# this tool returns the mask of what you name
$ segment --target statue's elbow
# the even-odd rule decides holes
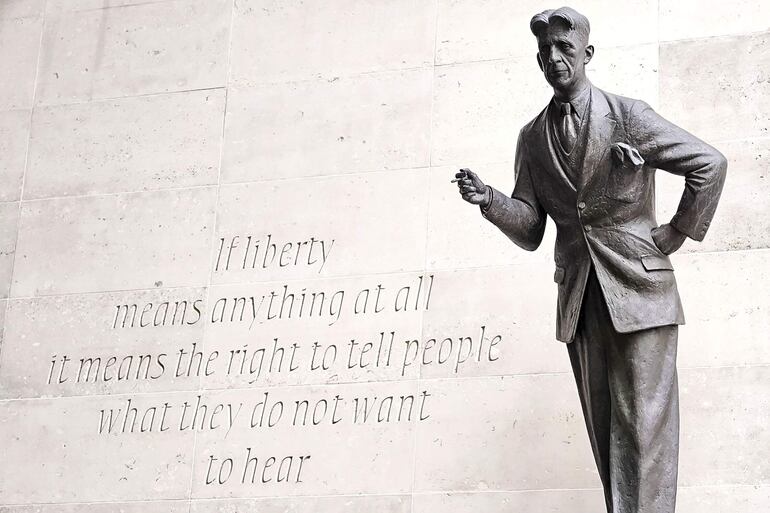
[[[527,251],[532,252],[538,249],[542,241],[543,234],[538,232],[539,233],[532,233],[516,236],[508,236],[517,246]]]
[[[718,174],[724,176],[726,173],[728,165],[727,159],[719,150],[713,149],[711,157],[712,165],[716,170]]]
[[[538,249],[540,244],[539,243],[528,243],[524,245],[520,245],[521,248],[529,252],[533,252]]]
[[[724,177],[727,172],[727,157],[724,156],[721,151],[720,151],[715,148],[711,148],[711,151],[709,156],[709,160],[711,163],[711,167],[716,173],[718,175],[724,178]]]

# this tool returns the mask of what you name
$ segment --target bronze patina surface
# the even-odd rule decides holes
[[[510,196],[490,187],[468,168],[455,175],[460,194],[467,202],[481,206],[482,215],[519,246],[530,251],[539,248],[549,216],[557,226],[554,280],[558,285],[556,338],[567,345],[597,466],[604,488],[608,513],[673,513],[676,500],[679,430],[679,418],[676,357],[678,327],[685,320],[669,255],[680,248],[686,238],[702,241],[716,210],[728,164],[721,152],[660,116],[645,102],[612,94],[591,85],[584,70],[594,53],[588,19],[571,8],[565,7],[536,14],[529,25],[538,42],[537,61],[554,93],[551,102],[520,131],[515,158],[515,188]],[[676,213],[668,223],[659,226],[655,216],[654,171],[659,169],[684,177],[685,187]]]

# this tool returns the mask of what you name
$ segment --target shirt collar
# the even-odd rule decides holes
[[[589,85],[575,97],[569,100],[569,102],[577,115],[579,119],[583,119],[590,99],[590,94],[591,86]],[[557,100],[554,96],[552,100],[557,108],[564,101]]]

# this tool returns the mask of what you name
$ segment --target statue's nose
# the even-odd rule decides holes
[[[559,55],[555,46],[550,46],[548,52],[548,62],[551,63],[557,62],[559,59]]]

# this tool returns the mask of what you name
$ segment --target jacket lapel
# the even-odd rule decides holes
[[[554,144],[555,138],[555,134],[552,133],[551,124],[548,120],[552,114],[551,111],[554,107],[553,101],[550,101],[534,128],[535,132],[541,138],[539,147],[544,149],[546,153],[542,157],[544,161],[548,163],[548,167],[552,170],[558,180],[564,183],[574,192],[576,192],[576,186],[572,182],[563,168],[557,155],[557,150]]]
[[[598,166],[611,144],[611,139],[617,122],[611,117],[611,112],[605,96],[600,90],[591,85],[591,97],[589,111],[586,142],[586,147],[581,168],[580,179],[580,190],[584,189],[594,176]]]

